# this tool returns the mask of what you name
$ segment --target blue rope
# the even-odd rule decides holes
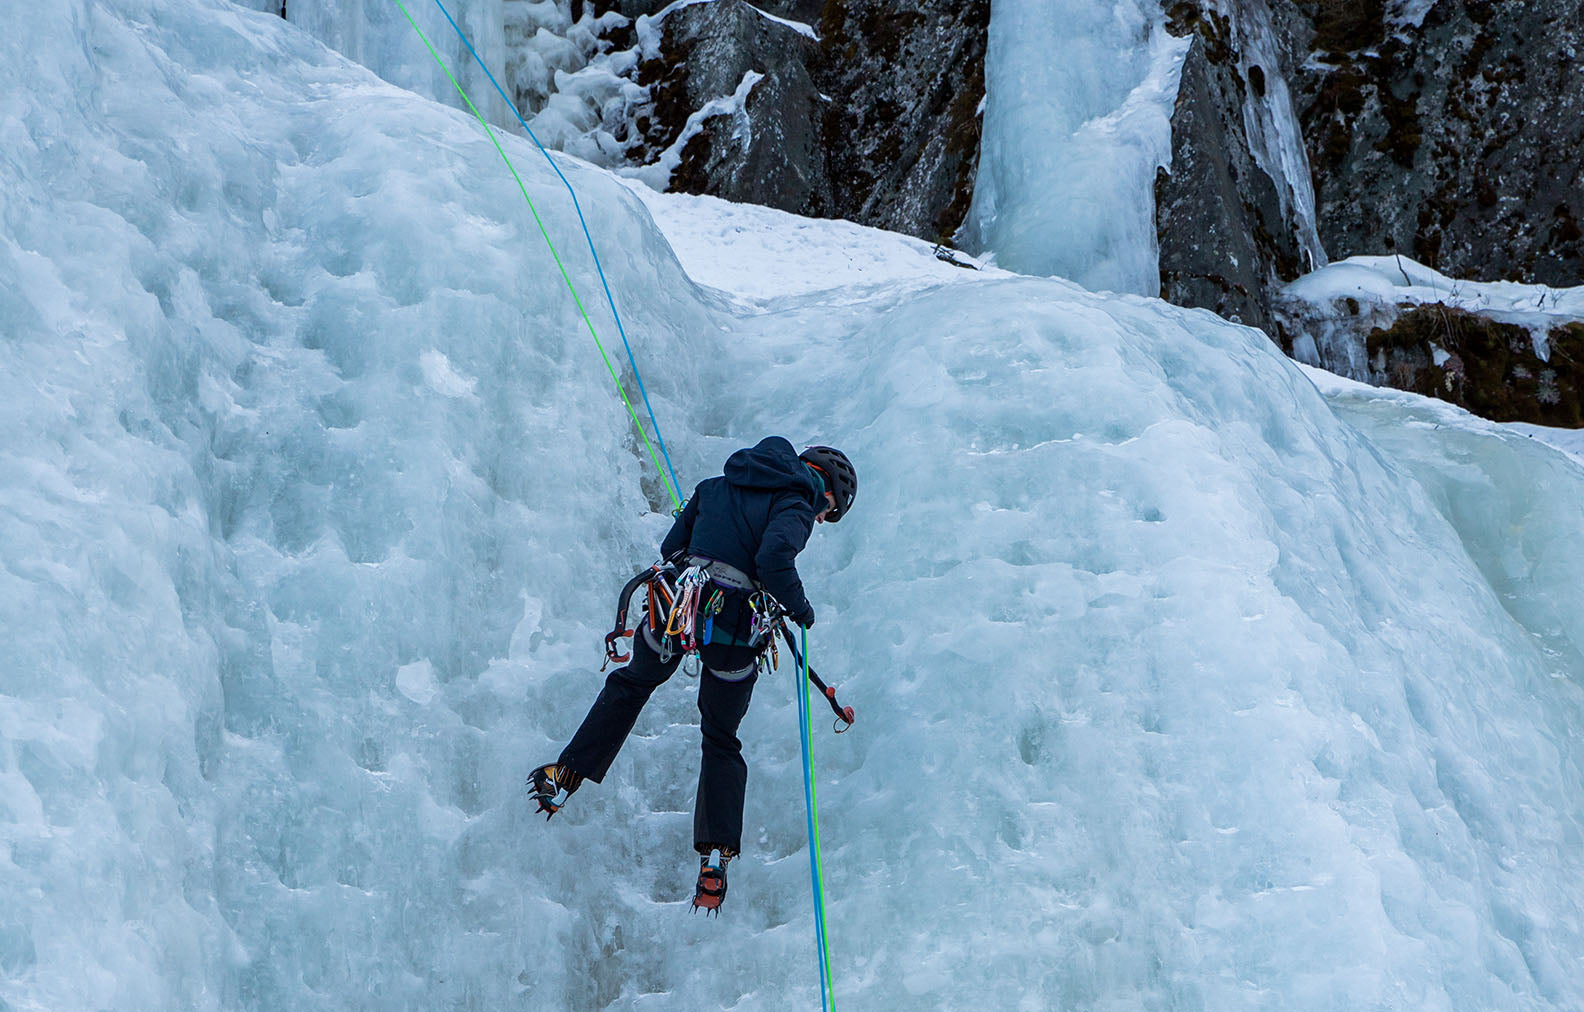
[[[574,189],[556,164],[548,151],[539,141],[513,102],[506,94],[461,28],[452,17],[441,0],[434,1],[505,103],[522,125],[528,136],[543,155],[569,192],[630,362],[659,445],[669,471],[676,498],[680,500],[682,491],[636,362],[589,230]]]
[[[802,631],[802,649],[796,674],[799,683],[796,691],[800,724],[800,738],[802,757],[815,919],[816,939],[823,1012],[831,1012],[834,1008],[834,995],[829,976],[822,875],[816,811],[817,803],[811,754],[812,738],[807,657],[807,631],[805,627]]]

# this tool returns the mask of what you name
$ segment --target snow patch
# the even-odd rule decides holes
[[[816,42],[821,39],[813,27],[803,22],[799,22],[774,15],[750,4],[748,6],[765,19],[789,28]]]
[[[663,191],[668,188],[672,175],[681,163],[683,152],[690,140],[704,129],[704,123],[712,118],[724,116],[731,118],[734,140],[745,149],[752,141],[752,122],[746,110],[747,101],[755,85],[764,78],[764,74],[751,70],[747,70],[732,95],[713,99],[690,115],[676,140],[653,163],[635,168],[623,168],[618,170],[621,175],[638,179],[656,190]]]
[[[1389,328],[1400,314],[1416,306],[1440,304],[1527,329],[1536,356],[1549,360],[1549,331],[1557,326],[1584,321],[1584,287],[1562,288],[1502,281],[1482,282],[1451,278],[1404,256],[1354,256],[1303,276],[1283,287],[1277,297],[1277,310],[1293,323],[1293,330],[1308,337],[1301,350],[1295,341],[1295,355],[1310,364],[1326,363],[1360,379],[1366,375],[1362,337],[1374,328]]]
[[[1003,278],[1012,276],[981,263],[979,273],[947,264],[935,257],[930,242],[842,220],[811,219],[760,205],[731,203],[711,196],[657,192],[653,187],[633,182],[631,186],[669,242],[680,263],[695,282],[722,291],[750,308],[821,293],[840,300],[879,290],[900,291],[929,286],[971,283],[987,271]]]

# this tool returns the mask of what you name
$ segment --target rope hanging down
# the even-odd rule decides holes
[[[803,649],[799,652],[788,634],[787,638],[798,662],[800,687],[797,693],[801,728],[801,743],[808,822],[822,1006],[826,1012],[834,1012],[834,991],[830,976],[817,812],[817,792],[813,773],[810,687],[812,683],[807,661],[806,630],[803,630]],[[524,184],[494,132],[411,15],[402,0],[394,1],[468,108],[477,119],[514,178],[585,323],[598,348],[633,423],[658,471],[660,464],[609,357]],[[610,290],[574,189],[503,90],[441,1],[434,1],[524,128],[568,190],[576,210],[652,424],[672,480],[668,490],[678,511],[681,507],[679,485]],[[835,702],[833,691],[823,685],[819,686],[838,716],[850,725],[853,715]]]
[[[787,640],[797,662],[799,684],[797,693],[809,843],[822,1005],[823,1012],[834,1012],[834,989],[830,974],[817,809],[817,794],[812,762],[811,706],[807,643],[807,628],[801,630],[802,648],[801,652],[788,635]]]
[[[459,95],[468,109],[476,118],[498,153],[506,164],[518,186],[540,231],[581,316],[604,361],[632,422],[657,470],[662,473],[662,478],[669,470],[671,483],[666,489],[678,511],[682,508],[680,486],[666,454],[666,468],[662,470],[660,462],[630,400],[621,385],[619,377],[583,303],[537,209],[528,193],[526,186],[498,140],[494,131],[471,100],[415,20],[402,0],[393,0]],[[590,250],[606,291],[607,297],[611,299],[611,308],[620,331],[621,325],[609,287],[601,267],[574,191],[558,167],[550,160],[551,165],[568,189],[589,242]],[[656,421],[624,331],[622,330],[622,338],[646,405],[649,409],[649,417],[664,453],[664,444]],[[471,53],[474,49],[441,4],[442,12],[462,37],[464,43]],[[534,142],[549,160],[549,155],[534,137]],[[515,105],[508,100],[507,105],[515,110]],[[490,75],[486,66],[485,73]],[[490,81],[495,82],[491,74]],[[478,58],[474,51],[474,59]],[[483,62],[478,60],[482,68]]]
[[[611,291],[574,189],[547,150],[538,139],[512,100],[508,97],[466,35],[440,0],[434,1],[504,102],[512,111],[528,136],[563,183],[570,196],[624,346],[658,443],[671,477],[675,500],[679,501],[681,490],[657,421]]]

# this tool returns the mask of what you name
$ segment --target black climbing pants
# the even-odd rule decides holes
[[[739,681],[723,680],[710,669],[710,661],[732,656],[711,644],[703,648],[698,703],[701,717],[702,756],[695,808],[695,846],[709,844],[740,852],[747,769],[737,731],[748,708],[757,671],[751,671]],[[633,637],[633,660],[612,673],[558,762],[596,783],[601,782],[653,691],[673,674],[682,660],[679,654],[663,662],[641,631]]]

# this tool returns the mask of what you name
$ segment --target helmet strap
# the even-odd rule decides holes
[[[805,461],[806,465],[809,469],[819,486],[819,494],[818,498],[823,499],[824,495],[830,491],[830,488],[823,470],[816,465]]]

